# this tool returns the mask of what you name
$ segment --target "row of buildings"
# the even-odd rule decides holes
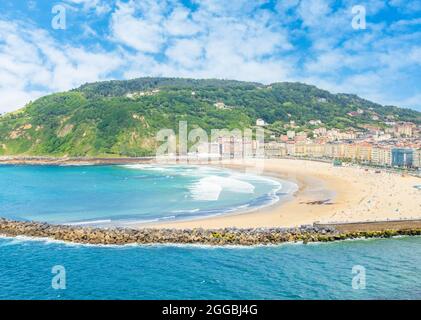
[[[230,158],[241,158],[258,156],[271,158],[294,157],[302,158],[335,159],[381,166],[413,168],[421,168],[421,142],[404,145],[394,144],[381,144],[364,141],[331,142],[327,143],[316,143],[313,141],[293,141],[282,142],[274,141],[263,143],[250,139],[244,139],[232,136],[233,137],[222,137],[213,142],[201,144],[197,149],[197,153],[203,156]]]
[[[268,157],[282,157],[289,156],[307,158],[337,159],[370,164],[381,166],[388,166],[414,168],[421,168],[421,145],[415,145],[411,147],[402,147],[390,145],[378,145],[367,142],[326,143],[325,144],[292,142],[281,143],[277,142],[270,142],[265,144],[265,155]]]
[[[344,130],[340,130],[335,128],[329,129],[323,126],[318,127],[312,131],[311,135],[314,139],[323,140],[324,142],[328,142],[342,140],[353,140],[368,137],[372,138],[377,141],[383,141],[392,139],[407,138],[411,138],[416,137],[421,133],[415,124],[407,122],[390,122],[386,124],[389,126],[385,128],[381,128],[371,125],[363,125],[363,130],[358,130],[351,128]],[[292,139],[296,141],[303,141],[309,136],[308,132],[296,130],[298,129],[293,120],[287,127],[289,129],[285,135],[281,135],[279,138],[280,141],[288,141]],[[312,120],[308,123],[315,123],[317,120]]]
[[[319,121],[312,121],[312,125],[319,126],[310,132],[300,131],[294,123],[289,124],[287,134],[274,139],[273,141],[265,144],[265,155],[271,157],[279,157],[288,156],[314,158],[337,159],[370,164],[381,166],[388,166],[414,168],[421,168],[421,131],[420,127],[410,122],[385,122],[383,127],[372,125],[363,125],[361,130],[350,128],[348,130],[328,129]]]
[[[421,168],[421,127],[409,122],[390,122],[381,128],[371,125],[366,125],[359,130],[350,128],[347,130],[327,129],[320,120],[315,120],[310,124],[316,127],[311,131],[301,129],[292,121],[287,125],[288,129],[286,135],[276,136],[271,135],[269,142],[257,141],[250,137],[229,135],[220,137],[213,142],[201,144],[197,149],[197,154],[201,154],[206,156],[227,158],[264,157],[274,158],[289,157],[342,160],[387,167]],[[267,125],[262,119],[257,119],[256,127],[263,127]]]

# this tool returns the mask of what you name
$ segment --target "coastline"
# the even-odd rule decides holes
[[[51,166],[55,165],[72,166],[95,165],[121,165],[128,164],[149,163],[153,163],[156,157],[122,158],[117,158],[109,157],[111,158],[88,157],[39,157],[31,156],[25,157],[21,156],[17,157],[11,156],[0,156],[0,165],[28,165]]]
[[[267,159],[261,172],[257,173],[278,179],[291,181],[297,184],[299,189],[291,198],[251,212],[237,212],[215,217],[199,218],[194,220],[135,225],[128,228],[116,228],[106,229],[77,226],[66,226],[32,222],[20,222],[0,219],[0,234],[11,236],[45,237],[53,239],[79,243],[100,244],[115,244],[138,243],[142,244],[167,243],[225,245],[252,245],[302,241],[306,242],[329,241],[367,237],[387,237],[397,235],[421,235],[421,202],[420,191],[412,187],[421,183],[420,178],[387,172],[378,173],[376,169],[363,169],[352,166],[335,167],[328,163],[301,160],[283,159]],[[229,161],[210,164],[256,174],[256,169],[261,167],[254,161],[246,163]],[[73,160],[69,163],[65,160],[53,161],[43,159],[42,165],[65,165],[112,164],[108,161],[77,161]],[[111,160],[117,164],[124,164],[128,161],[141,162],[139,158],[135,159]],[[40,159],[34,162],[25,160],[25,165],[30,164],[39,165]],[[149,159],[142,163],[154,163]],[[201,164],[193,160],[192,164]]]
[[[280,159],[265,159],[264,164],[263,175],[295,182],[300,187],[292,199],[250,212],[234,213],[221,216],[184,221],[165,222],[136,226],[141,227],[190,229],[195,228],[225,228],[229,227],[246,228],[294,227],[316,223],[328,223],[339,222],[346,223],[367,221],[380,221],[410,219],[421,219],[421,192],[412,186],[421,184],[421,179],[413,176],[403,176],[393,173],[382,171],[376,174],[377,169],[364,169],[351,166],[335,167],[331,164],[304,160]],[[260,164],[252,163],[230,163],[221,164],[232,169],[253,171]]]

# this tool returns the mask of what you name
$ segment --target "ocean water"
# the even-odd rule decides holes
[[[0,239],[0,299],[421,299],[421,237],[405,237],[391,239],[359,240],[307,245],[301,244],[288,244],[270,247],[235,248],[180,246],[136,246],[108,247],[73,245],[43,241],[34,241],[19,239]],[[365,267],[365,289],[353,289],[353,266]],[[65,271],[65,289],[54,289],[52,285],[53,276],[52,268],[57,265]]]
[[[217,247],[172,245],[128,246],[99,246],[70,244],[48,240],[0,237],[0,299],[384,299],[421,299],[421,237],[348,241],[319,244],[286,244],[277,246],[235,247]],[[0,166],[0,216],[22,220],[34,220],[62,223],[106,225],[110,224],[125,225],[135,221],[143,221],[188,218],[266,205],[271,202],[286,199],[296,186],[287,182],[211,168],[169,166],[39,167]],[[53,270],[65,271],[65,289],[54,289],[55,277]],[[365,275],[365,289],[353,289],[353,276],[362,276],[361,269]],[[353,268],[360,273],[353,274]]]
[[[31,220],[65,224],[106,226],[113,225],[124,226],[139,222],[167,221],[217,215],[264,206],[283,199],[287,199],[296,188],[294,184],[265,177],[241,173],[229,170],[210,167],[186,166],[129,165],[125,166],[79,166],[75,167],[53,166],[0,166],[0,211],[2,217],[18,220]]]

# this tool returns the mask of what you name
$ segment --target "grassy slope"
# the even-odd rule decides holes
[[[0,118],[0,155],[30,155],[109,156],[144,155],[153,154],[155,146],[155,133],[162,128],[178,129],[178,121],[183,120],[188,121],[189,128],[200,127],[206,130],[226,128],[230,129],[252,127],[257,118],[262,118],[273,125],[269,126],[274,132],[283,133],[283,123],[293,120],[304,126],[310,119],[320,119],[329,127],[345,128],[350,127],[358,128],[365,124],[378,122],[372,120],[370,113],[376,112],[383,121],[387,115],[398,114],[399,120],[414,121],[421,124],[421,114],[413,110],[382,106],[351,95],[340,94],[334,95],[315,87],[297,83],[279,83],[269,86],[253,83],[219,80],[205,80],[154,78],[143,78],[126,81],[112,81],[89,84],[68,92],[49,95],[29,104],[18,112],[8,114]],[[359,117],[351,117],[346,114],[359,108],[368,111]],[[214,102],[223,102],[231,108],[225,110],[216,109]],[[128,93],[150,92],[152,95],[127,97]],[[159,92],[150,91],[158,88]]]

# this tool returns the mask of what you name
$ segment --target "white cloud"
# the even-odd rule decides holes
[[[118,2],[117,9],[112,15],[111,26],[112,38],[116,41],[139,51],[146,52],[155,53],[159,52],[165,40],[162,34],[163,30],[161,23],[162,19],[158,6],[150,1],[147,2],[152,4],[147,10],[141,11],[142,15],[140,18],[135,16],[137,8],[141,8],[144,6],[136,5],[134,1],[127,2],[129,3]]]
[[[331,11],[329,1],[325,0],[302,0],[299,5],[298,12],[300,16],[304,26],[308,27],[319,26],[323,25],[326,21],[326,17],[330,15]]]
[[[417,47],[413,47],[409,53],[408,56],[411,63],[417,64],[421,66],[421,46]]]
[[[27,3],[28,8],[29,10],[33,10],[36,9],[37,5],[36,1],[32,0],[29,0]]]
[[[103,12],[111,13],[93,20],[104,19],[101,24],[109,26],[108,34],[101,29],[95,29],[88,18],[80,27],[84,40],[96,40],[96,48],[88,47],[85,42],[81,45],[70,44],[60,45],[60,39],[55,40],[47,31],[30,26],[0,24],[0,85],[1,93],[7,88],[12,88],[11,93],[21,92],[15,103],[21,104],[22,97],[30,98],[47,92],[67,90],[86,82],[107,79],[116,74],[124,79],[142,76],[170,76],[202,78],[219,78],[255,81],[266,83],[281,81],[303,81],[336,92],[352,92],[383,103],[416,96],[413,89],[401,84],[418,77],[421,71],[421,51],[419,43],[421,33],[410,28],[419,24],[419,19],[403,19],[391,24],[381,21],[374,23],[370,17],[385,9],[384,1],[374,0],[367,4],[367,30],[355,31],[351,26],[352,17],[351,8],[357,1],[339,3],[333,0],[296,0],[278,1],[275,10],[269,10],[269,0],[254,1],[244,0],[194,0],[191,9],[176,0],[117,1],[114,7],[109,1],[97,0],[65,0],[74,9],[82,9],[89,17],[92,12],[98,15],[103,14],[96,8],[106,6]],[[390,4],[402,10],[409,5],[399,0],[393,0]],[[415,99],[405,101],[415,103]]]
[[[47,32],[27,24],[0,20],[0,43],[0,90],[2,98],[0,102],[0,112],[10,111],[22,107],[25,102],[50,92],[69,90],[85,82],[94,81],[107,78],[110,73],[119,68],[122,64],[121,57],[117,54],[88,50],[84,48],[73,47],[69,45],[63,46],[50,37]]]
[[[408,12],[413,13],[419,11],[421,11],[421,2],[418,0],[389,0],[389,5],[395,7],[404,12]]]
[[[165,30],[169,35],[176,36],[191,36],[197,34],[200,30],[199,25],[192,20],[190,11],[183,7],[176,7],[172,12],[169,17],[164,23]]]
[[[407,107],[414,108],[421,112],[421,93],[416,93],[416,94],[406,97],[402,99],[390,100],[390,104],[394,105],[398,105],[403,107]]]
[[[98,15],[102,15],[111,11],[112,9],[109,3],[108,4],[106,0],[65,0],[67,3],[77,5],[81,5],[83,10],[86,12],[92,11],[92,10]]]
[[[166,56],[172,61],[177,64],[179,64],[187,68],[197,66],[195,65],[199,64],[203,53],[203,47],[201,42],[196,40],[190,39],[180,39],[175,42],[166,52]]]
[[[113,14],[111,27],[113,40],[138,51],[133,55],[129,49],[125,57],[131,69],[125,73],[125,77],[143,76],[143,75],[229,78],[267,82],[284,80],[291,69],[288,53],[293,47],[288,38],[288,34],[279,24],[278,17],[268,10],[256,9],[265,2],[252,2],[240,0],[228,3],[224,1],[199,1],[197,10],[192,10],[178,4],[174,6],[168,5],[145,7],[133,2],[120,3],[117,11]],[[156,28],[151,32],[136,30],[145,23]],[[158,52],[163,53],[164,57],[155,58],[153,54]]]
[[[421,25],[421,18],[416,18],[412,19],[400,20],[396,22],[395,22],[390,25],[390,29],[395,30],[402,30],[406,28],[416,26]]]
[[[30,101],[32,101],[40,97],[46,93],[42,91],[38,91],[24,90],[18,87],[0,87],[1,104],[0,105],[0,114],[1,114],[18,109],[17,105],[18,106],[23,106]]]

